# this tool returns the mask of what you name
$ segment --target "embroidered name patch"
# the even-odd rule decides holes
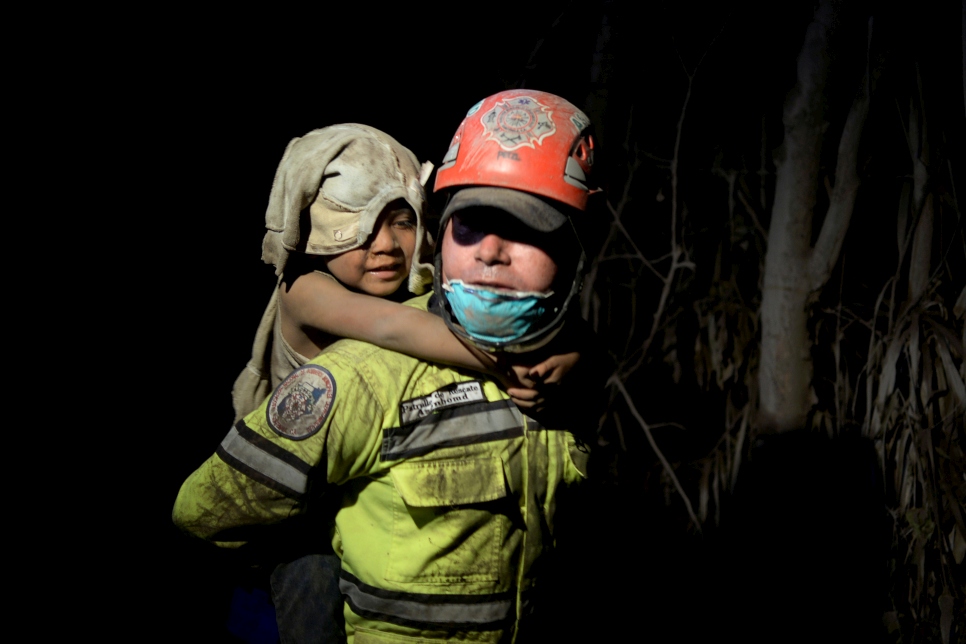
[[[488,140],[494,140],[504,149],[508,151],[525,146],[533,148],[545,138],[553,135],[556,131],[550,108],[529,97],[523,96],[499,102],[480,118]]]
[[[309,364],[293,371],[277,388],[270,399],[266,412],[268,425],[279,435],[294,440],[300,440],[310,437],[319,431],[327,417],[335,397],[336,385],[334,378],[330,372],[320,366]]]
[[[445,387],[426,396],[405,401],[400,403],[400,423],[404,424],[417,421],[429,415],[435,411],[441,409],[485,400],[481,382],[470,382],[458,383]]]

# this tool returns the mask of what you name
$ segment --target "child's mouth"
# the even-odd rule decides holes
[[[367,272],[376,276],[384,278],[388,277],[392,277],[398,274],[401,268],[402,264],[390,264],[388,265],[383,265],[367,269]]]

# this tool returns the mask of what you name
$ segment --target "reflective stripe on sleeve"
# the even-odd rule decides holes
[[[308,486],[308,477],[311,467],[305,462],[252,431],[240,420],[229,432],[217,450],[217,454],[228,464],[253,479],[292,498],[298,498],[305,494]]]
[[[364,583],[344,570],[340,574],[339,587],[352,611],[365,618],[393,623],[420,629],[473,630],[479,631],[496,630],[507,627],[513,616],[514,594],[509,592],[483,595],[452,595],[413,593],[384,590]]]
[[[438,411],[415,423],[384,430],[381,459],[387,461],[424,454],[435,449],[504,439],[523,435],[523,418],[521,413],[509,400],[475,403]]]

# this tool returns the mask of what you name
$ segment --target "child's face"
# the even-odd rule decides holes
[[[374,231],[364,245],[337,255],[326,257],[327,270],[346,287],[379,297],[385,297],[395,292],[408,278],[416,243],[416,215],[409,205],[402,201],[394,201],[384,208],[375,224]]]

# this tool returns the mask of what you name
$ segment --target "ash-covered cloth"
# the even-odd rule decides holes
[[[420,165],[414,154],[388,135],[374,128],[358,124],[343,124],[312,131],[290,142],[277,169],[266,213],[267,232],[263,241],[262,261],[276,265],[276,275],[282,274],[289,252],[298,251],[315,255],[337,254],[363,245],[371,234],[380,213],[392,201],[403,199],[414,209],[417,219],[416,246],[408,286],[413,294],[421,294],[432,281],[432,261],[426,261],[429,245],[423,220],[426,203],[424,185],[432,169],[432,163]]]
[[[369,237],[382,210],[396,199],[406,200],[417,216],[416,245],[407,288],[414,294],[422,294],[432,282],[432,245],[423,222],[426,201],[424,187],[433,166],[428,162],[420,166],[414,154],[385,133],[362,124],[343,124],[312,131],[290,142],[277,169],[266,213],[266,232],[262,246],[262,260],[275,265],[280,284],[290,251],[319,255],[337,254],[363,245]],[[236,422],[256,408],[290,372],[315,356],[301,356],[291,348],[281,335],[276,286],[256,332],[251,359],[233,384],[232,399]]]

